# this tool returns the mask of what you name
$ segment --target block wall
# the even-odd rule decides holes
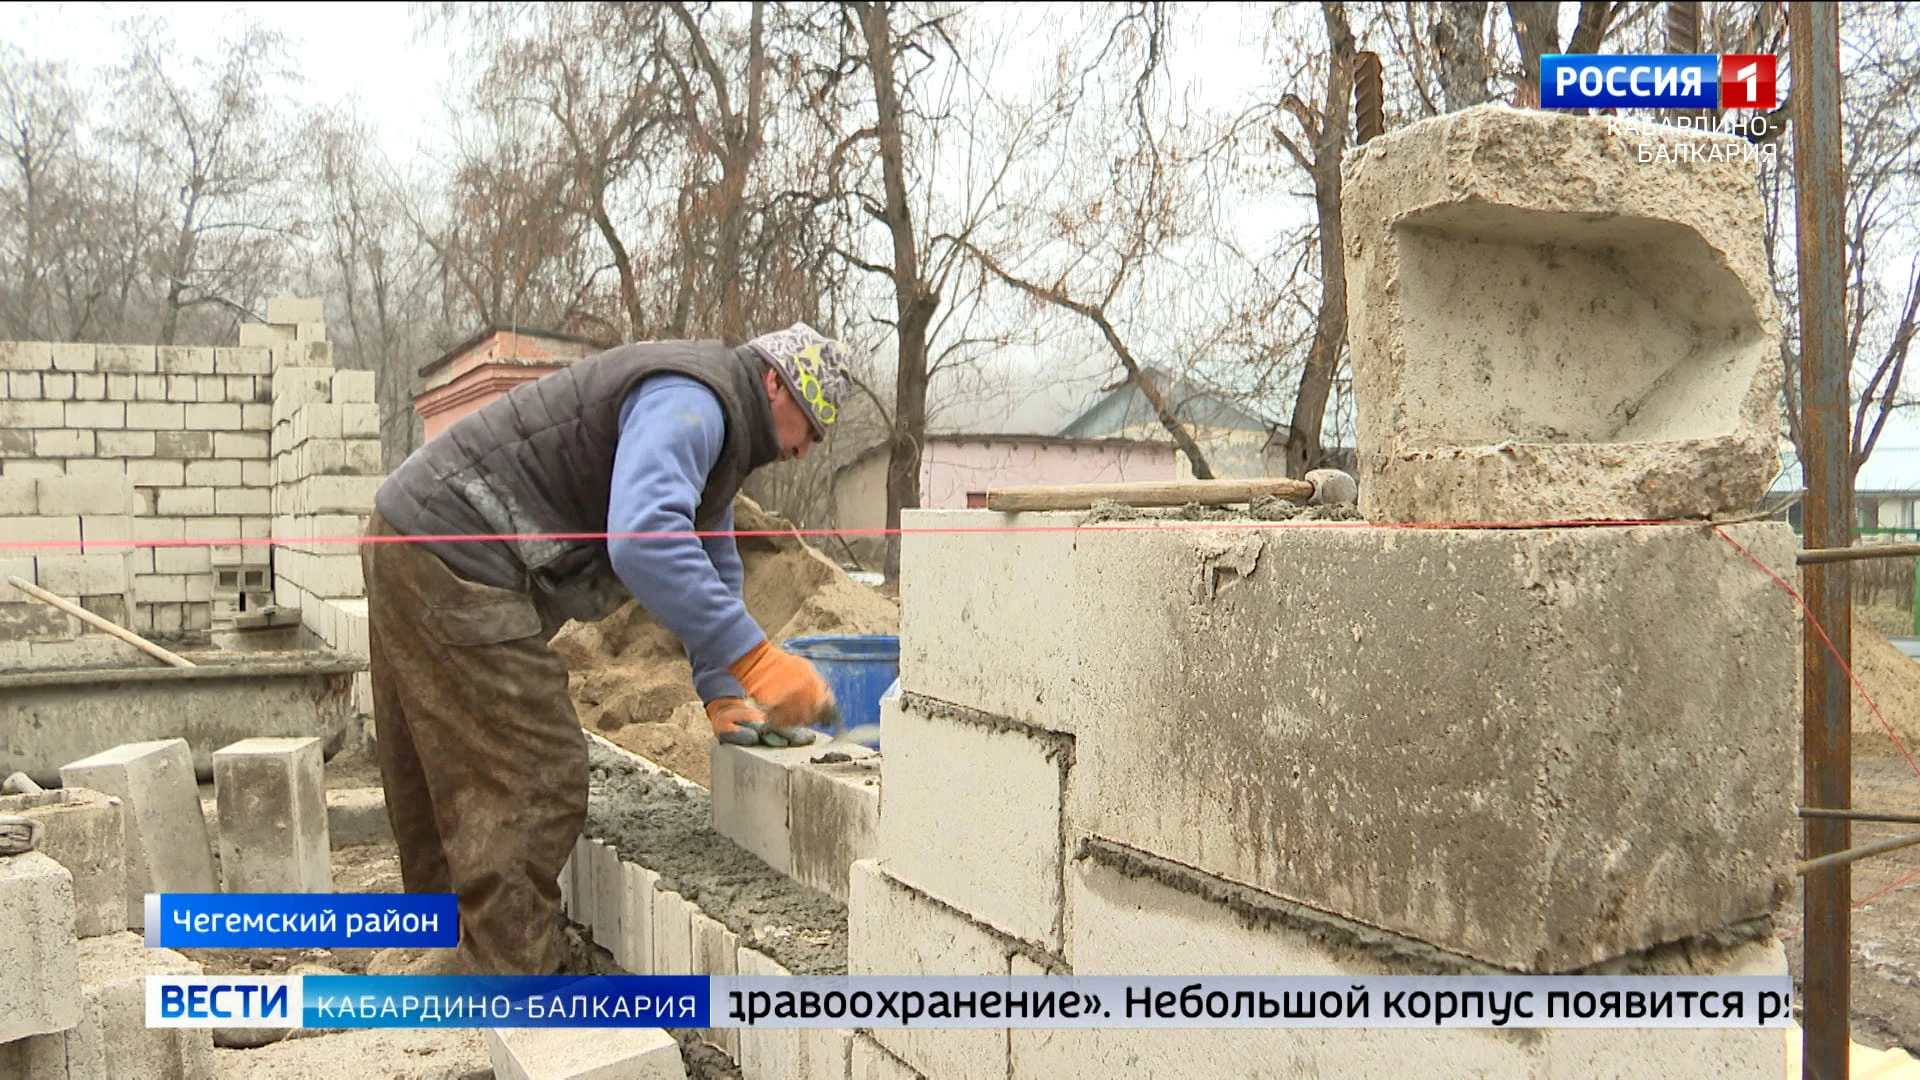
[[[0,550],[0,576],[17,575],[145,635],[208,630],[270,605],[301,609],[303,619],[329,646],[365,654],[364,610],[356,547],[314,541],[361,533],[381,476],[374,373],[335,370],[318,300],[271,300],[265,323],[241,325],[235,347],[0,342],[0,535],[47,546]],[[0,662],[108,659],[127,647],[11,589],[0,589]]]

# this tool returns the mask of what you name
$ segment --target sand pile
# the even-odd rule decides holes
[[[1855,621],[1852,632],[1852,661],[1855,674],[1907,749],[1920,760],[1920,661],[1909,658],[1878,632]],[[1856,690],[1853,695],[1852,722],[1854,752],[1865,755],[1893,755],[1898,753],[1883,726]]]
[[[570,688],[581,723],[622,746],[702,784],[709,783],[708,750],[710,727],[693,687],[690,667],[680,643],[635,603],[630,602],[598,624],[570,623],[553,638],[553,647],[567,658],[571,671]],[[744,598],[749,612],[773,641],[820,634],[898,634],[898,605],[872,588],[861,585],[798,536],[740,537],[737,542],[745,569]],[[742,495],[735,503],[735,528],[743,533],[791,528]]]

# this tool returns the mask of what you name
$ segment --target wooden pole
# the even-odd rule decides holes
[[[175,667],[188,668],[197,666],[182,657],[98,615],[16,576],[9,576],[7,581],[16,588],[35,598],[96,627]]]

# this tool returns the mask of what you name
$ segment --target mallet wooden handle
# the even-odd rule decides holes
[[[98,615],[16,576],[8,576],[8,582],[16,588],[35,598],[96,627],[175,667],[190,668],[196,665],[182,657]]]
[[[1190,504],[1219,505],[1250,502],[1263,496],[1303,503],[1313,496],[1316,486],[1308,480],[1285,478],[1260,478],[1015,487],[987,493],[987,509],[997,511],[1065,511],[1090,509],[1095,501],[1107,499],[1135,507],[1176,507]]]

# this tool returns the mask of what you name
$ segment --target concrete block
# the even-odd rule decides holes
[[[304,322],[296,325],[295,343],[321,343],[327,340],[326,328],[323,322]]]
[[[340,405],[341,432],[343,436],[368,438],[380,436],[380,419],[378,406],[370,403],[352,403]]]
[[[1794,857],[1796,615],[1791,598],[1720,536],[1694,527],[1547,530],[1082,531],[1075,611],[1088,661],[1069,809],[1070,826],[1271,893],[1514,970],[1560,972],[1767,914],[1778,905]],[[1794,538],[1783,524],[1722,527],[1764,563],[1789,571]]]
[[[271,513],[271,490],[267,488],[219,487],[214,490],[214,512],[221,515],[251,515],[264,516]],[[226,460],[225,464],[238,465],[238,461]]]
[[[0,642],[25,642],[67,640],[77,635],[77,620],[36,600],[0,601]],[[0,596],[18,596],[18,591],[8,586]]]
[[[188,346],[157,346],[158,368],[161,372],[174,375],[195,374],[212,374],[214,370],[214,350],[210,347]]]
[[[81,596],[127,592],[129,584],[126,554],[124,550],[116,554],[71,554],[56,556],[41,556],[37,558],[38,584],[44,589],[69,599]]]
[[[129,482],[119,477],[80,479],[67,478],[58,480],[44,479],[37,482],[39,514],[49,516],[104,514],[126,514],[130,512],[131,494]]]
[[[847,1076],[850,1048],[854,1033],[851,1029],[749,1028],[735,1030],[738,1046],[736,1057],[744,1080],[769,1080],[786,1077],[825,1078],[843,1078]],[[760,951],[742,947],[737,952],[735,960],[737,975],[749,977],[782,977],[792,974],[784,967]]]
[[[325,321],[323,300],[312,298],[273,297],[268,300],[265,322],[274,325],[294,325],[304,323],[320,323]]]
[[[126,474],[129,482],[139,488],[178,486],[184,484],[184,462],[179,460],[161,459],[131,460],[126,463]],[[136,519],[142,524],[157,523],[162,520],[147,516]],[[156,448],[161,434],[155,433]]]
[[[52,344],[44,342],[0,342],[0,370],[15,371],[46,371],[52,369]]]
[[[99,401],[70,401],[65,404],[65,426],[99,429],[120,429],[125,427],[126,407],[125,402]]]
[[[369,370],[336,370],[331,384],[331,400],[336,403],[371,403],[376,401],[376,372]]]
[[[52,365],[55,370],[77,372],[93,372],[96,368],[96,346],[89,343],[54,343],[52,347]]]
[[[789,770],[820,752],[812,747],[779,749],[728,745],[710,741],[712,822],[713,828],[782,873],[793,873],[788,811]]]
[[[255,738],[238,741],[214,752],[213,763],[218,809],[222,875],[226,892],[328,892],[332,889],[321,739],[309,738]]]
[[[228,487],[239,486],[242,482],[242,463],[234,460],[212,459],[186,463],[186,483],[196,486]]]
[[[258,396],[256,390],[256,381],[254,377],[242,375],[227,375],[225,379],[225,397],[228,402],[241,405],[256,403]]]
[[[213,452],[217,457],[265,460],[269,455],[267,434],[250,431],[221,431],[213,434]]]
[[[66,463],[59,460],[27,460],[16,459],[0,461],[0,472],[9,477],[56,477],[65,474]],[[33,433],[0,431],[0,439],[14,435],[28,439],[28,449],[21,452],[28,454],[34,453],[31,440]]]
[[[297,446],[312,439],[337,439],[343,436],[343,406],[320,402],[315,402],[303,406],[293,414],[292,420],[294,429],[293,444]]]
[[[16,814],[40,821],[45,828],[38,850],[65,868],[70,875],[74,906],[73,931],[80,939],[126,930],[126,885],[124,828],[118,801],[102,793],[80,788],[65,788],[36,794],[0,797],[0,814]]]
[[[9,464],[18,465],[20,461],[6,462],[6,458],[24,459],[32,453],[32,441],[30,432],[0,427],[0,472],[6,471]]]
[[[691,913],[694,974],[713,976],[733,976],[737,974],[737,955],[740,949],[738,935],[695,907]],[[736,1060],[740,1057],[740,1028],[714,1028],[702,1030],[701,1037],[706,1041],[721,1048]]]
[[[927,1079],[878,1043],[869,1034],[855,1033],[849,1041],[849,1077],[853,1080],[925,1080]]]
[[[576,841],[575,851],[570,853],[560,872],[557,882],[559,886],[562,912],[570,919],[577,922],[578,918],[574,887],[575,875],[574,865],[577,857],[578,841]]]
[[[567,911],[572,920],[591,930],[597,896],[594,889],[591,874],[591,849],[598,845],[598,841],[583,835],[577,838],[574,850],[567,863],[571,877],[566,894],[569,904]]]
[[[95,373],[77,373],[73,376],[74,382],[73,397],[80,402],[101,402],[107,399],[107,375]]]
[[[1021,951],[1019,943],[897,879],[877,860],[855,862],[850,875],[849,924],[849,975],[1010,975],[1010,957]],[[1007,1072],[1008,1038],[1005,1028],[925,1030],[908,1028],[873,1031],[874,1038],[894,1054],[928,1076],[963,1078],[1004,1078]]]
[[[197,403],[200,399],[200,386],[199,377],[192,375],[168,375],[167,379],[166,401],[174,403]]]
[[[56,430],[42,430],[34,432],[34,455],[40,458],[82,458],[91,457],[96,453],[94,433],[91,429],[60,429]]]
[[[652,946],[652,975],[683,975],[692,973],[693,955],[691,920],[694,907],[676,892],[657,889],[652,898],[653,925]]]
[[[154,572],[163,575],[184,575],[209,573],[210,569],[208,548],[199,546],[157,547],[153,552]]]
[[[291,342],[294,336],[293,327],[266,324],[244,323],[238,327],[238,344],[244,348],[267,348]]]
[[[794,825],[790,839],[793,877],[803,884],[829,894],[845,903],[848,895],[848,873],[853,862],[879,854],[880,764],[877,758],[833,764],[801,764],[789,772],[789,816]]]
[[[269,351],[265,348],[252,347],[215,348],[215,373],[237,375],[270,375],[272,370]]]
[[[124,403],[137,400],[137,376],[129,373],[116,373],[103,376],[106,388],[105,399]]]
[[[48,400],[67,402],[75,399],[75,377],[73,373],[62,372],[58,373],[46,373],[39,376],[41,391],[38,397]]]
[[[198,390],[197,401],[204,403],[220,403],[228,400],[227,377],[219,374],[193,376]]]
[[[80,1020],[80,1000],[74,928],[75,900],[71,875],[60,863],[39,851],[0,858],[0,969],[8,973],[0,982],[0,1043],[72,1028]]]
[[[490,1060],[497,1080],[685,1080],[686,1072],[677,1040],[664,1030],[639,1028],[583,1029],[558,1028],[486,1029],[485,1037]]]
[[[965,710],[926,703],[912,710],[888,701],[882,711],[884,754],[879,850],[893,875],[1008,934],[1058,951],[1063,927],[1062,851],[1067,779],[1074,752],[1072,739]],[[991,814],[958,814],[955,807],[993,807]]]
[[[614,954],[620,950],[625,939],[624,927],[625,905],[625,878],[617,851],[610,844],[596,843],[589,848],[591,856],[588,869],[594,894],[592,931],[594,942]]]
[[[69,1063],[68,1038],[76,1029],[70,1029],[0,1044],[0,1075],[13,1080],[72,1080],[73,1076]],[[105,1075],[97,1067],[91,1071],[78,1074],[91,1080]]]
[[[201,402],[185,406],[186,427],[192,430],[215,431],[238,431],[241,427],[240,405],[226,402]]]
[[[362,475],[384,475],[382,448],[377,438],[348,439],[345,444],[345,461],[344,466],[347,472]]]
[[[149,893],[218,891],[190,750],[184,738],[122,745],[61,767],[62,786],[87,788],[120,798],[125,839],[129,927],[144,928],[144,895]]]
[[[909,511],[903,521],[901,580],[902,621],[900,666],[903,689],[1056,730],[1072,731],[1070,682],[1077,662],[1070,592],[1077,532],[916,532],[952,528],[989,529],[1002,524],[1025,528],[1074,526],[1082,515],[1065,513],[993,514],[975,511]]]
[[[155,440],[152,432],[145,430],[118,430],[114,431],[101,431],[96,434],[97,452],[104,457],[151,457],[155,451]]]
[[[272,466],[268,460],[241,460],[242,472],[242,483],[247,486],[256,487],[271,487],[273,483],[271,472]]]
[[[183,524],[185,538],[190,540],[225,541],[241,536],[239,518],[224,516],[210,516],[187,519]]]
[[[135,401],[143,403],[167,402],[166,383],[168,376],[157,374],[142,374],[135,376]]]
[[[6,374],[7,397],[12,400],[40,400],[43,395],[43,386],[42,375],[38,372],[12,372]]]
[[[127,428],[165,432],[178,431],[184,427],[184,405],[162,401],[137,401],[127,404]]]
[[[328,840],[331,847],[338,848],[370,843],[391,843],[393,839],[382,790],[378,788],[338,788],[325,792]]]
[[[201,966],[170,949],[147,949],[138,934],[120,933],[83,940],[79,946],[80,977],[88,1002],[95,1009],[105,1050],[106,1075],[112,1077],[151,1077],[169,1080],[213,1080],[217,1075],[210,1028],[147,1028],[145,1020],[145,982],[149,975],[201,975]]]
[[[46,548],[14,548],[8,553],[12,557],[64,556],[73,554],[80,539],[80,519],[76,516],[35,516],[31,517],[9,517],[4,520],[8,540],[23,544],[28,543],[47,544]],[[10,475],[1,479],[15,479]]]
[[[157,495],[157,512],[162,515],[173,516],[199,516],[210,515],[215,512],[214,499],[214,489],[210,487],[183,487],[160,490]]]
[[[1343,222],[1348,259],[1361,509],[1369,521],[1422,522],[1691,518],[1751,509],[1778,468],[1779,326],[1760,225],[1764,214],[1752,167],[1686,159],[1673,169],[1649,169],[1609,120],[1488,105],[1411,125],[1361,149],[1346,164]],[[1668,133],[1658,141],[1740,147],[1732,137]]]
[[[621,924],[623,931],[615,956],[623,969],[634,974],[653,974],[653,908],[659,877],[655,871],[632,863],[622,862],[620,866],[622,878],[622,907]]]
[[[133,556],[143,550],[150,554],[150,549],[136,549],[132,545],[135,518],[131,513],[83,514],[80,519],[80,529],[82,540],[81,553],[91,555],[114,555],[128,561],[128,573],[133,572]],[[129,505],[138,503],[130,484],[125,487]],[[124,484],[125,479],[123,474],[114,479]]]
[[[331,400],[333,370],[330,366],[312,367],[282,367],[272,374],[271,416],[274,422],[290,421],[301,408],[310,404],[325,403]]]
[[[38,514],[38,481],[34,478],[0,477],[0,517],[13,517],[34,516]]]
[[[154,345],[96,345],[96,369],[100,371],[133,374],[150,374],[157,371],[157,351]]]
[[[215,445],[215,433],[203,431],[155,431],[156,455],[168,458],[186,460],[201,459],[213,454]]]

